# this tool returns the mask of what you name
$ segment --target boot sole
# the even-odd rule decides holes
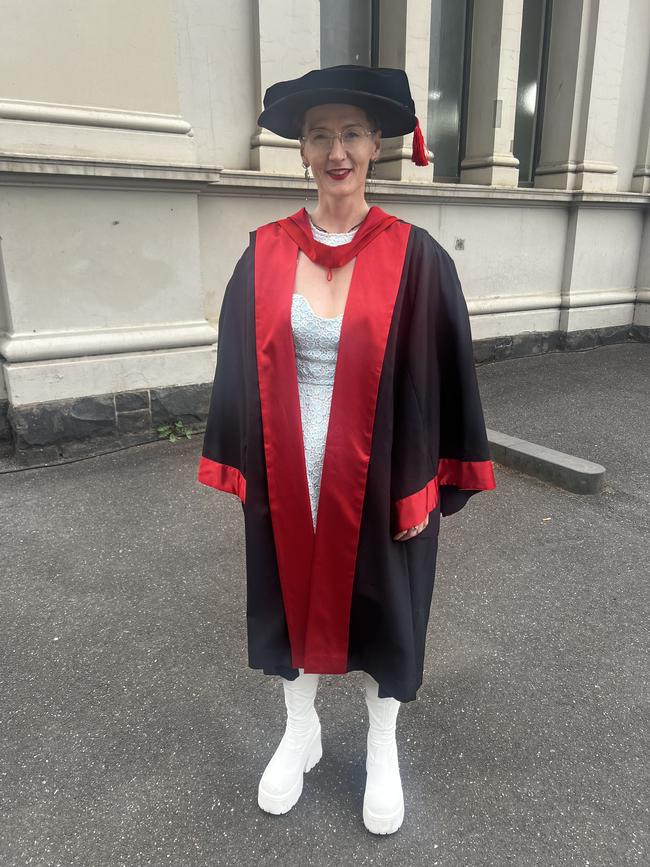
[[[390,834],[394,833],[401,827],[404,816],[404,804],[402,803],[398,809],[394,813],[386,815],[374,815],[364,804],[363,811],[363,818],[364,824],[368,831],[374,834]]]
[[[280,795],[266,792],[261,781],[258,788],[258,805],[265,811],[275,815],[279,815],[288,812],[297,802],[302,794],[304,774],[310,771],[320,760],[322,756],[322,746],[320,726],[308,749],[304,767],[296,782],[287,793]]]

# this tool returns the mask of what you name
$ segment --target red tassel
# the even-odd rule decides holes
[[[413,135],[412,156],[412,160],[416,165],[423,166],[427,166],[429,163],[425,146],[424,140],[417,116],[416,117],[416,124]]]

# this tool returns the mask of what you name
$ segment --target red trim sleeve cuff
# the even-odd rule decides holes
[[[431,511],[438,505],[440,484],[454,486],[460,490],[482,491],[496,489],[493,465],[491,460],[479,461],[464,461],[456,459],[442,458],[438,464],[438,473],[421,490],[393,502],[392,510],[393,532],[398,533],[420,524]]]
[[[236,496],[244,503],[246,498],[246,479],[238,469],[219,462],[214,461],[201,455],[197,477],[197,481],[203,484]]]

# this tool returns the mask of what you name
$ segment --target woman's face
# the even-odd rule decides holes
[[[303,125],[303,136],[314,135],[324,144],[302,140],[300,149],[303,162],[311,166],[320,195],[340,197],[360,194],[364,197],[369,160],[376,160],[380,152],[381,131],[370,135],[360,135],[344,148],[340,138],[334,137],[329,147],[326,136],[352,128],[373,129],[372,124],[362,107],[343,104],[325,104],[311,108],[305,113]]]

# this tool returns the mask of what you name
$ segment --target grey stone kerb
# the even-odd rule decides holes
[[[487,429],[492,459],[499,463],[563,488],[577,494],[593,494],[601,492],[604,486],[605,469],[602,465],[520,439],[491,429]]]

